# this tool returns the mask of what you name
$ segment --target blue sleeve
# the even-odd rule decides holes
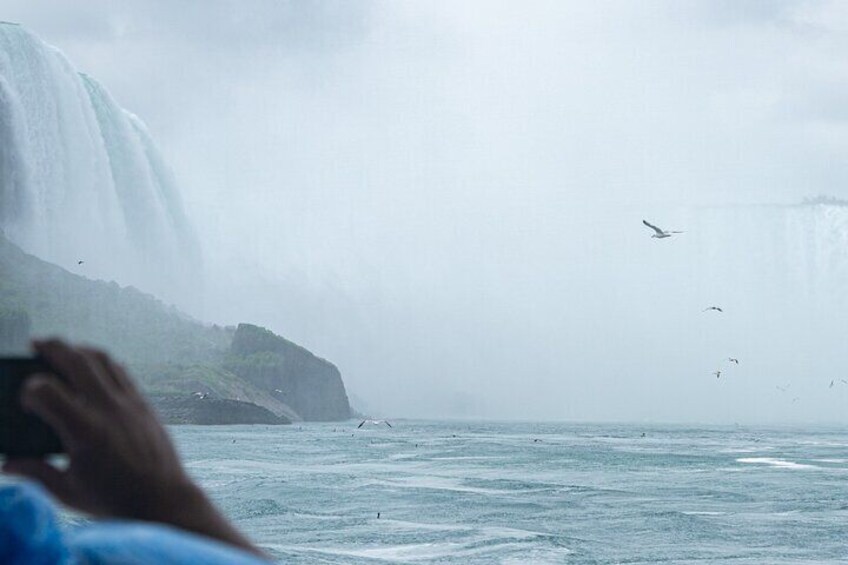
[[[170,527],[150,523],[115,521],[93,522],[63,531],[56,517],[55,508],[46,493],[35,484],[23,482],[0,487],[0,565],[145,565],[150,564],[173,565],[268,565],[269,562],[229,545]]]
[[[41,488],[31,483],[20,483],[0,488],[0,563],[8,565],[70,565],[74,563],[56,519],[54,508],[46,494]]]
[[[117,522],[111,521],[88,525],[68,532],[68,542],[79,562],[88,565],[146,565],[150,564],[167,565],[266,565],[270,563],[244,551],[223,543],[166,526],[136,522]]]

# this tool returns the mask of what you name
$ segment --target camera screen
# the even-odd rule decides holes
[[[44,422],[34,415],[28,414],[21,408],[19,400],[21,386],[27,377],[33,373],[50,371],[40,360],[32,358],[1,358],[0,363],[0,453],[10,456],[38,456],[62,452],[62,446],[56,435]]]

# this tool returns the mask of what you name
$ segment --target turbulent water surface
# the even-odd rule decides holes
[[[193,474],[207,487],[229,516],[274,556],[287,563],[795,563],[831,563],[848,561],[848,429],[708,428],[618,425],[450,423],[397,421],[393,428],[372,426],[356,430],[356,423],[289,426],[176,427],[173,432]]]

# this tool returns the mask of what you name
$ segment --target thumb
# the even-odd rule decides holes
[[[67,505],[71,505],[69,488],[66,474],[52,465],[41,459],[20,458],[7,460],[2,467],[3,472],[31,479],[41,484],[55,497]]]

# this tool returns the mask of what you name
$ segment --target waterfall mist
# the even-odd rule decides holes
[[[94,79],[78,72],[62,53],[46,44],[18,25],[0,23],[0,206],[0,218],[5,235],[28,252],[86,276],[135,285],[170,302],[191,303],[190,295],[199,287],[200,251],[176,187],[144,124],[137,117],[120,108]]]
[[[843,421],[848,387],[828,385],[848,376],[845,354],[848,209],[837,201],[798,206],[806,195],[844,195],[848,173],[842,88],[845,8],[836,2],[787,3],[655,2],[646,7],[626,2],[298,3],[257,2],[248,8],[219,2],[177,7],[163,2],[92,3],[91,29],[76,32],[20,1],[9,14],[39,30],[148,123],[174,170],[204,250],[203,305],[187,305],[192,314],[215,323],[261,323],[336,363],[360,407],[379,415],[397,416],[736,422]],[[641,219],[686,232],[669,240],[652,240]],[[724,314],[701,311],[712,304],[723,306]],[[0,151],[0,164],[16,158]]]

